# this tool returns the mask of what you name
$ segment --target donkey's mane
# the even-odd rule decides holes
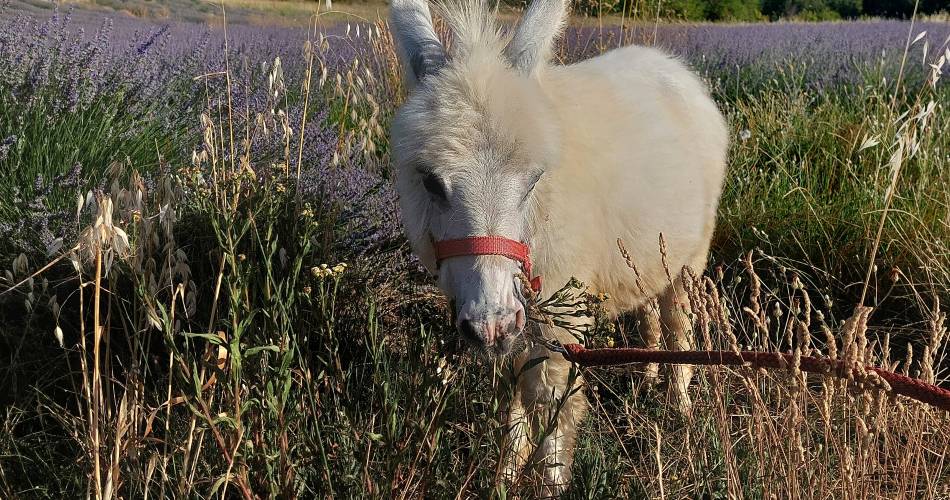
[[[495,19],[492,11],[484,0],[470,1],[439,2],[435,4],[436,10],[441,16],[452,33],[452,39],[450,50],[454,60],[458,62],[474,57],[492,57],[503,63],[501,56],[510,38],[501,29]]]

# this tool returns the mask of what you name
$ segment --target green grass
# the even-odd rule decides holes
[[[0,162],[0,221],[20,221],[32,218],[49,219],[53,233],[74,235],[76,220],[76,194],[107,186],[107,172],[117,164],[134,165],[143,172],[153,172],[162,164],[182,162],[185,145],[194,141],[195,136],[190,117],[185,121],[183,116],[169,110],[186,107],[185,99],[171,98],[166,102],[154,103],[142,99],[141,94],[120,83],[75,109],[65,108],[63,97],[49,94],[61,90],[57,83],[49,83],[45,89],[26,98],[12,93],[9,88],[0,87],[0,137],[16,137],[15,143]],[[0,242],[0,255],[13,256],[28,248],[43,248],[34,227],[23,227]],[[78,185],[59,186],[74,168],[82,168]],[[65,68],[54,68],[52,74]]]
[[[744,141],[736,134],[715,245],[717,255],[728,256],[753,246],[761,246],[771,253],[800,261],[807,267],[823,270],[844,284],[863,280],[892,174],[888,161],[895,150],[893,138],[897,132],[894,120],[905,107],[891,105],[883,91],[872,87],[813,95],[801,92],[789,93],[778,87],[737,100],[728,107],[735,130],[748,130],[751,136]],[[932,284],[938,293],[945,288],[950,261],[946,252],[948,232],[946,215],[950,202],[950,180],[940,153],[950,148],[950,125],[946,119],[938,116],[920,136],[923,152],[904,164],[896,189],[897,195],[884,227],[881,252],[875,261],[881,269],[897,268],[919,284]],[[947,100],[946,85],[928,99]],[[881,143],[861,150],[868,138],[874,138]]]

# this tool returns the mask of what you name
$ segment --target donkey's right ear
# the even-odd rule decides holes
[[[410,88],[415,86],[427,76],[436,72],[446,63],[445,51],[435,32],[428,5],[427,0],[392,0],[390,7],[390,27],[399,57],[403,67],[404,77]]]
[[[556,39],[564,28],[568,14],[570,0],[532,0],[529,6],[515,30],[511,40],[505,51],[513,67],[525,74],[534,74],[546,65],[551,56],[552,48]]]

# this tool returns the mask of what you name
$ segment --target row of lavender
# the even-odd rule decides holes
[[[170,82],[198,74],[223,70],[224,32],[193,23],[158,24],[123,16],[109,16],[71,10],[40,19],[11,12],[0,12],[0,83],[13,99],[34,99],[55,94],[61,111],[69,111],[123,85],[142,103],[167,99]],[[767,71],[791,62],[803,63],[813,80],[825,83],[856,83],[865,73],[866,68],[899,63],[908,36],[926,32],[920,46],[925,42],[935,50],[950,42],[950,24],[927,22],[912,27],[901,20],[846,23],[721,25],[679,25],[590,28],[572,28],[565,38],[564,59],[574,60],[603,51],[604,47],[628,43],[656,44],[708,71],[713,77],[751,67]],[[228,31],[232,59],[255,65],[281,56],[290,81],[300,76],[303,60],[299,52],[308,35],[306,29],[231,25]],[[348,26],[323,30],[332,44],[330,63],[345,64],[360,52]]]
[[[566,37],[566,60],[601,53],[604,47],[632,43],[655,45],[683,58],[706,75],[712,82],[727,80],[740,73],[744,92],[750,92],[782,71],[794,70],[796,79],[813,89],[859,84],[881,77],[893,80],[900,70],[905,45],[917,39],[910,57],[918,64],[907,64],[904,70],[914,77],[923,76],[921,60],[933,61],[950,42],[950,24],[937,22],[918,22],[913,25],[904,21],[887,20],[838,23],[795,23],[723,25],[711,24],[687,25],[635,25],[622,29],[618,27],[571,29]],[[929,47],[926,56],[922,51],[925,44]]]
[[[253,116],[271,106],[265,81],[277,57],[283,62],[284,77],[293,95],[307,67],[302,48],[309,37],[306,29],[233,25],[225,31],[191,23],[159,24],[122,16],[111,16],[71,10],[41,18],[10,11],[0,13],[0,171],[0,230],[3,241],[13,244],[0,253],[45,249],[72,224],[56,224],[69,219],[72,193],[81,183],[75,178],[81,173],[87,184],[97,182],[110,161],[129,157],[140,166],[162,167],[154,158],[156,149],[127,145],[161,143],[165,162],[186,161],[195,145],[199,110],[214,108],[223,93],[210,87],[222,85],[226,61],[231,64],[233,107]],[[663,46],[701,69],[711,81],[728,90],[742,84],[745,94],[781,75],[821,88],[850,86],[873,78],[894,80],[909,33],[928,32],[918,46],[944,47],[950,34],[950,25],[926,22],[913,28],[907,22],[874,22],[813,24],[637,26],[621,28],[571,28],[561,51],[564,60],[576,60],[610,46],[633,42]],[[360,161],[336,161],[342,128],[334,125],[338,105],[330,98],[311,106],[305,132],[306,154],[301,158],[307,192],[339,207],[373,246],[396,239],[395,204],[384,176],[360,168]],[[321,53],[331,71],[348,67],[355,58],[370,62],[364,38],[353,36],[361,27],[340,25],[323,31],[328,48]],[[126,127],[108,123],[101,133],[115,136],[114,151],[84,153],[101,141],[52,126],[76,115],[95,113],[105,104]],[[302,105],[294,102],[286,108],[292,130],[303,121]],[[266,167],[269,149],[284,141],[255,144]],[[49,140],[72,149],[61,157],[49,154]],[[47,126],[62,135],[49,139]],[[161,138],[141,136],[144,129]],[[363,200],[358,208],[351,201]]]

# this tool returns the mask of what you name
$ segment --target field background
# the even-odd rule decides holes
[[[238,0],[220,5],[201,2],[48,2],[17,0],[0,5],[0,387],[0,496],[7,498],[81,497],[534,497],[538,484],[530,472],[510,486],[500,481],[502,440],[501,405],[512,382],[504,370],[467,355],[450,327],[448,308],[414,259],[401,234],[388,160],[387,123],[404,93],[380,3],[336,3],[330,14],[314,3]],[[777,23],[689,23],[695,5],[744,14],[725,18],[763,21],[771,16],[766,1],[750,14],[745,2],[581,4],[564,37],[555,57],[567,64],[628,43],[656,45],[686,60],[706,81],[733,129],[730,166],[706,278],[690,279],[697,345],[814,354],[887,367],[947,386],[945,305],[950,299],[950,88],[947,84],[950,25],[931,3],[921,2],[914,21],[873,18],[814,23],[801,20],[843,16],[823,2],[782,13]],[[593,408],[578,449],[570,498],[950,498],[950,416],[886,393],[879,382],[859,371],[847,382],[795,370],[703,369],[691,389],[696,404],[689,416],[675,413],[663,388],[644,385],[641,368],[586,371]],[[624,317],[587,334],[586,345],[639,345],[636,320]],[[502,19],[514,19],[518,6],[503,6]],[[572,291],[589,306],[598,299]]]

